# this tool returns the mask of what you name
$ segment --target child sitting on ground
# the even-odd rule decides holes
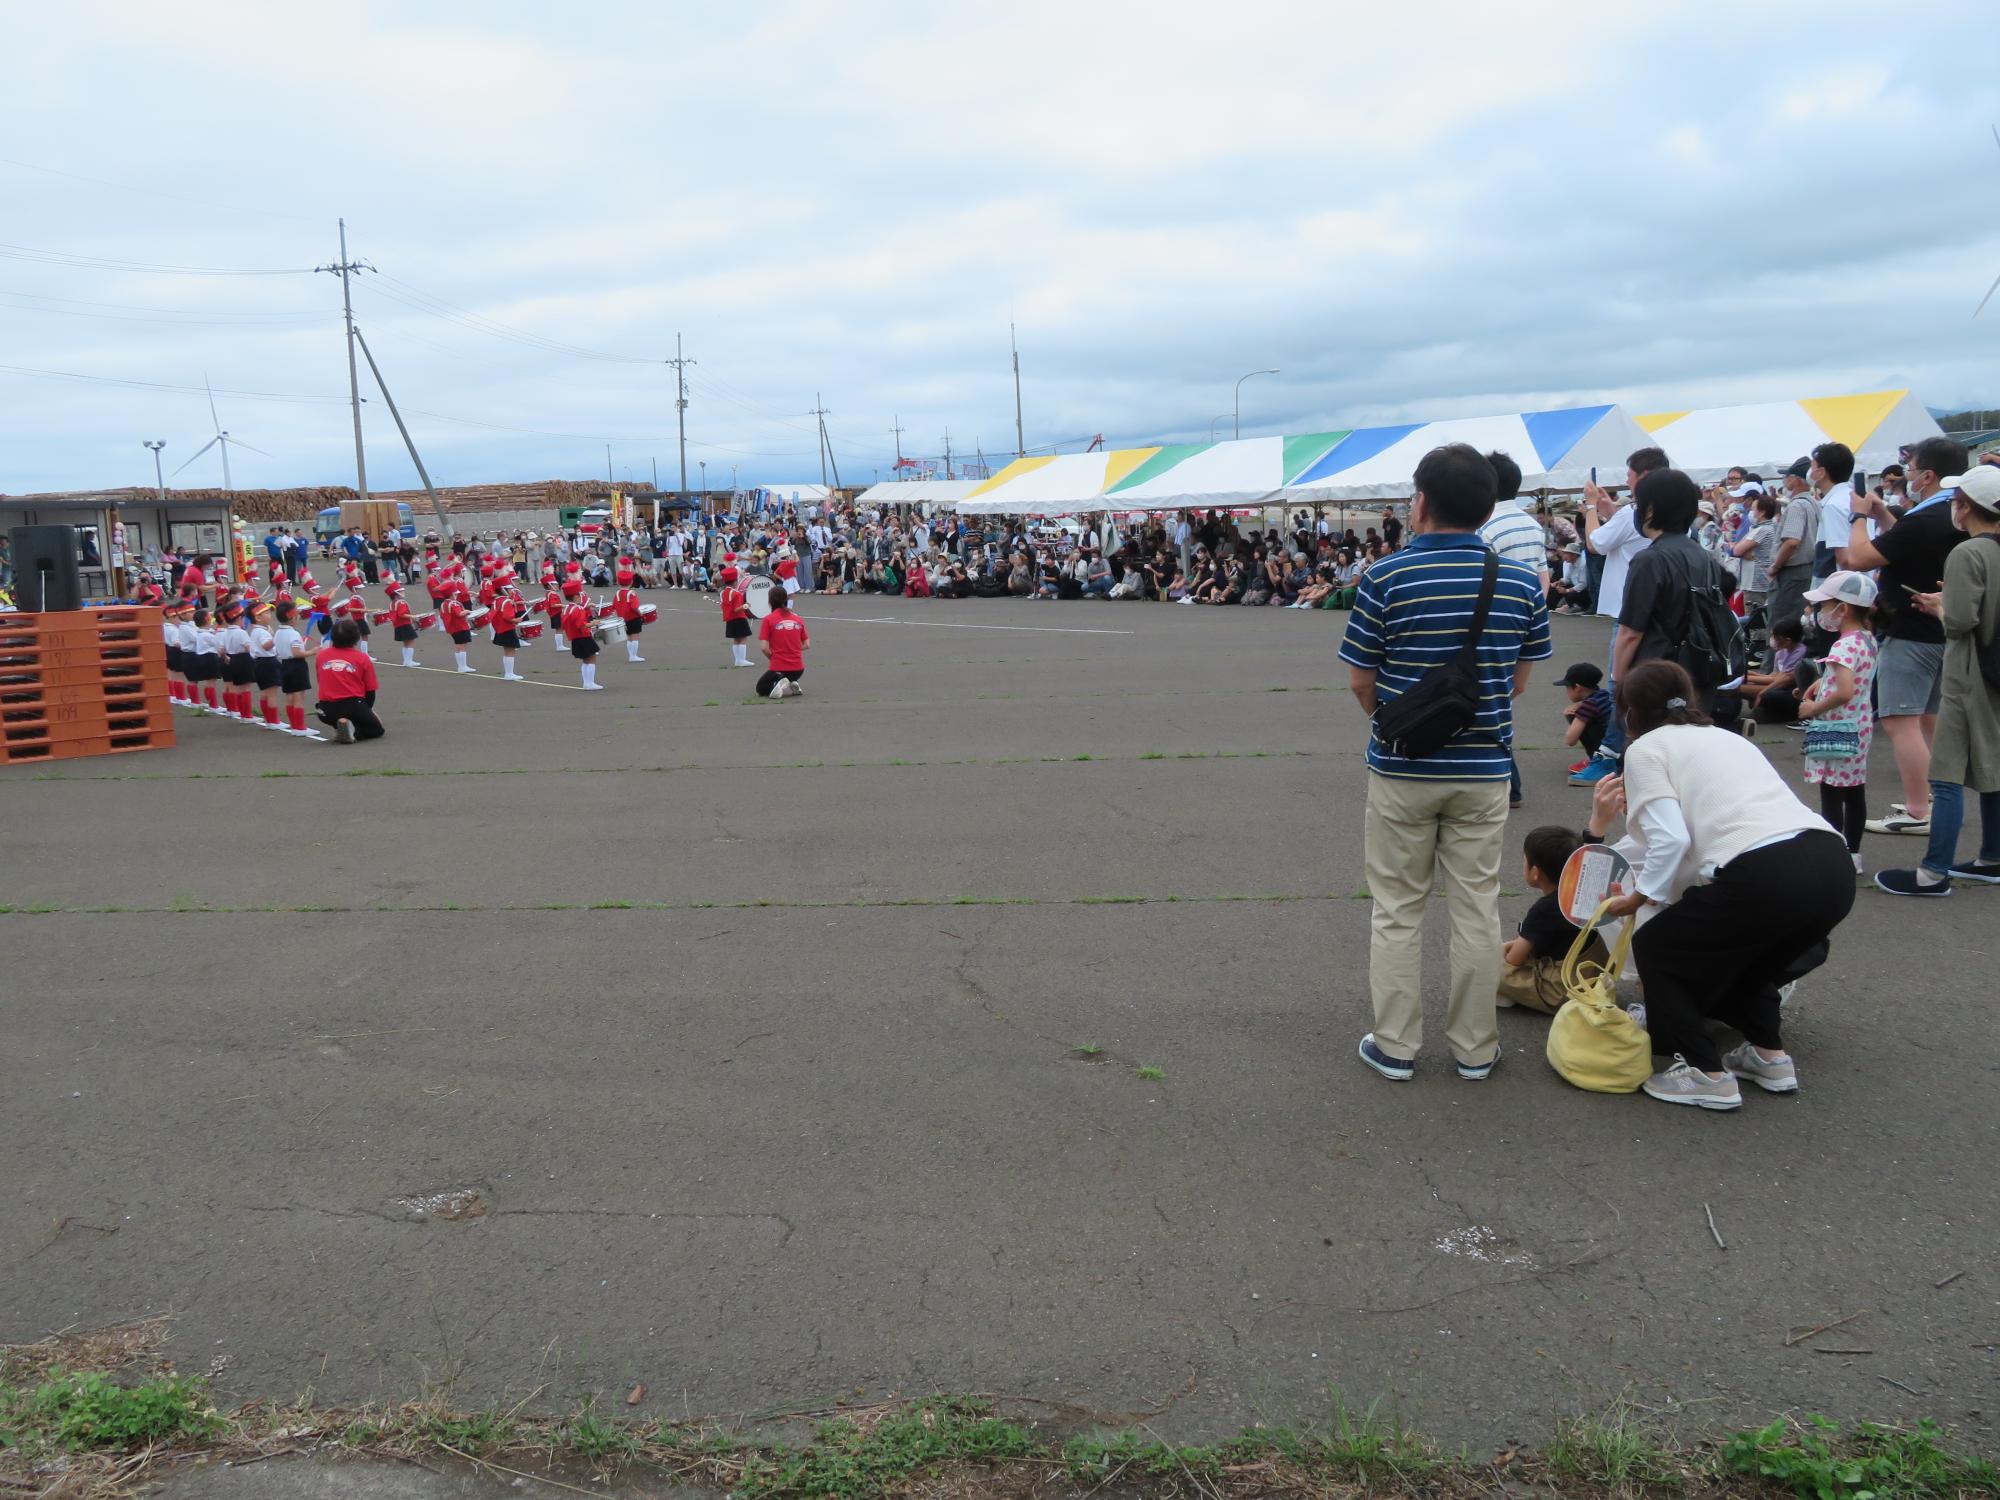
[[[1796,724],[1800,700],[1818,677],[1817,667],[1809,660],[1803,637],[1803,628],[1800,620],[1782,620],[1771,623],[1769,633],[1773,654],[1773,671],[1747,673],[1738,691],[1751,708],[1753,722]]]
[[[1565,747],[1583,747],[1587,757],[1594,756],[1610,724],[1614,708],[1612,694],[1603,687],[1603,672],[1594,663],[1573,663],[1555,685],[1565,688],[1569,705],[1562,714],[1567,722],[1564,738]],[[1572,775],[1580,767],[1571,767]]]
[[[1553,1015],[1567,997],[1561,969],[1580,929],[1563,913],[1556,891],[1564,863],[1583,841],[1575,831],[1557,826],[1543,826],[1530,831],[1524,841],[1524,881],[1542,894],[1520,921],[1519,936],[1503,944],[1497,1003],[1502,1008],[1518,1006]],[[1582,957],[1602,965],[1610,957],[1601,938],[1593,932]]]

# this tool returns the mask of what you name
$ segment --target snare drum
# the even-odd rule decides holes
[[[374,611],[370,613],[371,624],[378,627],[388,624],[393,616],[393,611]]]
[[[433,611],[416,615],[413,620],[414,625],[420,630],[429,630],[437,627],[439,616],[437,612]]]
[[[531,641],[540,638],[546,629],[545,624],[539,621],[525,621],[517,626],[517,635],[524,641]]]
[[[600,647],[623,643],[627,640],[627,629],[622,619],[613,616],[596,620],[592,626],[592,636]]]
[[[468,622],[469,628],[476,631],[483,628],[491,614],[491,609],[486,606],[476,606],[468,612]]]
[[[659,611],[657,605],[650,603],[643,603],[639,606],[638,617],[640,623],[648,625],[656,623]]]

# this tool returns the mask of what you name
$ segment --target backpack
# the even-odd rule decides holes
[[[1463,645],[1455,657],[1427,671],[1407,692],[1377,708],[1373,731],[1387,752],[1397,758],[1418,759],[1431,756],[1476,722],[1483,691],[1477,668],[1477,645],[1485,630],[1497,580],[1498,556],[1488,548],[1477,605]]]
[[[1993,636],[1983,641],[1979,640],[1975,630],[1974,639],[1980,672],[1987,688],[1993,692],[2000,693],[2000,629]],[[2000,535],[1988,533],[1986,539],[2000,546]],[[1991,583],[1989,574],[1989,588]]]
[[[1748,667],[1748,640],[1741,621],[1730,608],[1724,588],[1716,579],[1718,570],[1711,561],[1707,582],[1689,581],[1689,610],[1684,635],[1671,658],[1687,671],[1697,689],[1705,694],[1742,678]]]

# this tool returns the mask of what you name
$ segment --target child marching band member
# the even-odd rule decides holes
[[[274,611],[276,623],[273,633],[274,654],[279,665],[279,690],[284,695],[285,713],[284,733],[319,740],[319,734],[306,726],[304,700],[311,685],[309,639],[297,627],[297,606],[288,600],[278,604]]]
[[[255,721],[251,703],[254,675],[249,656],[250,638],[244,623],[243,605],[233,599],[224,605],[222,613],[223,624],[219,642],[223,664],[224,698],[225,714],[242,722],[250,723]]]
[[[612,612],[626,624],[628,663],[642,663],[645,659],[638,654],[638,638],[642,630],[639,595],[631,583],[633,575],[629,568],[620,568],[620,583],[612,602]]]
[[[601,690],[601,685],[595,681],[595,659],[599,648],[592,632],[592,611],[583,597],[583,586],[580,578],[572,578],[562,586],[566,602],[561,618],[562,633],[572,654],[580,663],[582,686],[585,690]]]
[[[178,601],[176,629],[180,651],[185,702],[199,714],[204,713],[197,644],[198,632],[192,618],[199,607],[198,602],[191,594]]]
[[[544,574],[545,593],[538,607],[546,614],[552,645],[559,650],[567,650],[567,641],[561,628],[563,597],[551,564]]]
[[[496,581],[496,567],[492,562],[481,563],[480,572],[480,581],[476,595],[479,605],[491,609],[498,591],[498,585]]]
[[[358,576],[347,585],[351,592],[350,597],[343,602],[346,616],[356,624],[359,637],[358,648],[363,655],[371,655],[369,644],[371,632],[367,617],[367,605]]]
[[[162,611],[162,625],[167,667],[167,683],[170,701],[184,704],[187,700],[185,676],[183,675],[180,648],[180,621],[182,601],[176,599],[165,601]]]
[[[476,670],[469,665],[466,648],[472,638],[468,611],[456,588],[445,596],[440,608],[440,626],[450,637],[454,645],[454,656],[457,673],[471,673]]]
[[[414,667],[420,665],[416,660],[414,643],[418,637],[413,611],[404,596],[402,585],[391,579],[384,584],[390,605],[390,622],[394,639],[399,643],[402,667]]]
[[[747,642],[751,633],[746,591],[739,587],[737,569],[731,563],[721,570],[722,591],[720,605],[725,625],[725,637],[729,643],[732,655],[732,667],[746,667],[752,665],[749,659]]]
[[[773,586],[769,596],[771,608],[759,628],[760,650],[770,666],[755,685],[759,697],[781,698],[801,696],[805,653],[811,643],[805,622],[787,608],[788,595],[782,586]]]
[[[330,636],[332,625],[332,599],[324,593],[314,592],[310,597],[310,614],[308,618],[308,625],[317,632],[323,641]]]
[[[522,615],[522,605],[511,592],[496,592],[491,608],[489,620],[494,644],[501,649],[503,661],[503,680],[523,680],[515,670],[516,654],[521,644],[517,628]]]
[[[257,696],[261,727],[273,730],[280,729],[278,689],[280,672],[274,632],[271,628],[272,606],[259,600],[252,608],[249,635],[249,654]]]
[[[799,592],[796,580],[798,569],[795,551],[788,543],[778,547],[777,561],[773,569],[775,583],[784,588],[788,597],[797,597]]]
[[[200,683],[201,701],[208,712],[220,714],[222,710],[218,687],[221,677],[218,640],[206,606],[198,603],[194,610],[192,626],[193,637],[192,648],[195,654],[195,678]]]

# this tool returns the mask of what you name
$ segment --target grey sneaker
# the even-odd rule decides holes
[[[1694,1067],[1677,1053],[1670,1068],[1649,1077],[1641,1087],[1647,1095],[1663,1102],[1721,1111],[1740,1109],[1742,1099],[1736,1078],[1728,1071],[1714,1077]]]
[[[1930,832],[1930,817],[1914,818],[1905,812],[1896,812],[1885,818],[1866,820],[1865,831],[1887,835],[1903,834],[1925,836]]]
[[[1752,1045],[1745,1043],[1725,1055],[1722,1060],[1725,1069],[1739,1079],[1751,1081],[1767,1092],[1789,1093],[1798,1091],[1799,1083],[1794,1062],[1788,1055],[1774,1061],[1763,1059]]]

